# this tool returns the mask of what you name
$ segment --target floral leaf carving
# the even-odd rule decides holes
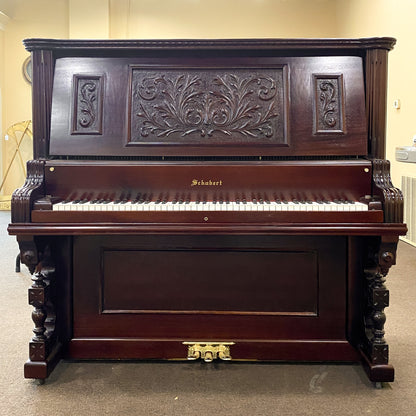
[[[268,139],[281,135],[282,126],[282,87],[281,74],[275,77],[271,70],[266,74],[245,72],[241,73],[225,71],[189,71],[185,74],[173,70],[163,73],[153,71],[133,73],[132,102],[132,117],[136,141],[148,137],[165,138],[174,135],[178,138],[189,138],[199,140],[212,137],[217,134],[232,138]]]

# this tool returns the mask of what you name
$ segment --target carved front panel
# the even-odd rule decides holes
[[[261,69],[257,68],[245,69],[228,68],[212,69],[191,68],[183,69],[146,69],[138,67],[131,67],[130,125],[130,144],[154,143],[158,142],[171,143],[245,143],[249,144],[256,143],[286,144],[285,128],[286,120],[284,102],[284,68]]]
[[[367,155],[367,140],[362,59],[354,56],[294,56],[263,56],[261,51],[252,56],[237,50],[227,55],[210,52],[208,56],[185,52],[173,55],[134,55],[131,51],[116,56],[60,58],[56,60],[51,119],[50,155],[57,156],[197,157],[264,156],[302,156]]]
[[[343,80],[342,75],[314,75],[315,116],[314,127],[314,133],[344,133],[344,110],[345,112],[343,101]]]
[[[72,134],[102,134],[102,113],[103,91],[103,77],[99,76],[94,76],[74,75],[74,104],[73,113]]]

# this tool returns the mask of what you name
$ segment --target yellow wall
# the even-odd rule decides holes
[[[31,119],[31,85],[25,81],[22,71],[22,65],[25,59],[29,54],[23,47],[22,40],[28,37],[53,37],[64,38],[68,37],[68,0],[22,0],[15,2],[12,8],[12,14],[3,33],[3,48],[0,53],[4,62],[3,71],[4,81],[2,91],[3,102],[2,111],[2,158],[4,170],[14,151],[13,143],[4,140],[7,128],[18,122]],[[4,186],[4,194],[8,195],[25,181],[20,169],[11,172]],[[23,153],[27,153],[27,149],[23,149]]]
[[[414,18],[416,14],[416,2],[412,0],[338,0],[337,17],[340,36],[351,37],[364,37],[377,35],[390,36],[397,38],[397,45],[389,54],[388,106],[387,111],[387,151],[386,157],[392,162],[392,169],[393,183],[400,188],[402,175],[416,177],[416,164],[396,162],[394,156],[395,146],[412,145],[412,138],[416,133],[415,117],[416,113],[416,58],[414,42],[416,38],[416,27]],[[401,108],[397,111],[393,106],[393,101],[400,98]]]
[[[29,54],[23,47],[22,40],[28,37],[67,37],[68,31],[68,11],[67,0],[30,0],[17,2],[17,6],[4,32],[4,59],[6,63],[4,71],[5,81],[3,99],[3,130],[14,123],[31,118],[31,87],[24,79],[22,73],[22,63]]]
[[[219,38],[274,37],[333,37],[336,30],[335,12],[337,3],[331,0],[190,0],[111,0],[112,9],[117,12],[117,17],[128,14],[128,18],[125,25],[112,26],[112,37],[123,38]]]
[[[104,39],[109,37],[109,24],[110,20],[109,13],[109,0],[68,0],[69,26],[69,33],[66,35],[70,38],[75,39],[85,38],[90,39]]]

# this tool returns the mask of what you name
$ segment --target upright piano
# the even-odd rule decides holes
[[[10,234],[17,236],[21,260],[33,275],[29,295],[34,328],[24,375],[44,382],[60,359],[255,360],[294,362],[362,362],[371,382],[393,382],[394,375],[384,334],[385,310],[390,301],[384,278],[395,261],[398,238],[407,231],[402,216],[402,193],[391,184],[389,163],[385,158],[385,132],[387,56],[396,41],[391,38],[358,39],[136,40],[72,40],[28,39],[23,42],[32,55],[34,159],[28,162],[26,183],[13,194]]]

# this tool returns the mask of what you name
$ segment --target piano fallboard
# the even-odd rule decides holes
[[[287,161],[283,160],[273,161],[268,160],[246,161],[91,161],[52,160],[45,163],[45,194],[62,200],[68,197],[75,199],[91,192],[97,195],[101,194],[114,199],[128,195],[132,198],[138,197],[166,198],[170,200],[175,198],[208,199],[228,199],[233,200],[245,198],[250,199],[255,198],[312,200],[323,199],[344,199],[356,201],[366,195],[371,195],[372,163],[368,160],[362,159],[346,160],[307,160]]]

